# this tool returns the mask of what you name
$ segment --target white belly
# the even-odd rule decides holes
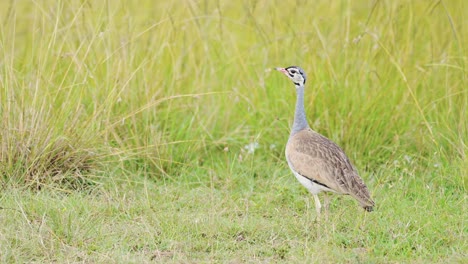
[[[329,189],[321,185],[315,183],[303,176],[293,171],[294,174],[298,181],[305,187],[313,194],[317,194],[321,192],[322,191],[329,191]]]
[[[321,192],[322,191],[332,191],[332,190],[321,185],[315,183],[309,179],[297,173],[293,170],[293,166],[290,163],[288,159],[287,160],[288,164],[291,170],[297,179],[303,186],[307,188],[307,190],[313,194],[317,194]]]

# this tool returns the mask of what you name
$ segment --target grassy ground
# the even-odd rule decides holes
[[[321,263],[463,263],[468,261],[467,195],[468,151],[467,27],[464,21],[468,8],[466,1],[242,1],[39,1],[14,0],[0,2],[0,205],[0,263],[82,262],[89,263],[203,262],[240,263],[274,262]],[[316,221],[313,199],[288,170],[283,153],[293,112],[295,96],[292,84],[271,67],[301,65],[307,71],[306,107],[311,126],[343,147],[358,168],[378,205],[373,213],[365,213],[350,197],[332,196],[330,207],[320,223]]]

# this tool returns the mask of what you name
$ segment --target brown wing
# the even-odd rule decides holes
[[[371,198],[367,188],[348,158],[340,147],[330,140],[314,131],[310,129],[306,129],[295,134],[289,140],[286,149],[286,154],[289,161],[295,170],[301,175],[319,183],[339,193],[350,195],[360,202],[367,210],[371,210],[374,203]]]

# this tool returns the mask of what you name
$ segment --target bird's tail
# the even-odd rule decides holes
[[[372,212],[374,210],[374,206],[363,205],[362,207],[368,212]]]

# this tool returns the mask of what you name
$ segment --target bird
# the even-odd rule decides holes
[[[294,120],[285,149],[285,154],[287,162],[291,170],[299,182],[311,193],[314,198],[317,217],[319,219],[322,207],[318,195],[321,192],[329,192],[346,195],[349,195],[359,202],[360,206],[369,212],[373,211],[375,203],[372,199],[369,191],[363,180],[359,176],[358,172],[344,152],[338,145],[329,139],[310,128],[306,118],[304,106],[304,91],[307,78],[303,68],[296,66],[291,66],[284,68],[274,68],[288,77],[294,83],[296,90],[296,100]]]

